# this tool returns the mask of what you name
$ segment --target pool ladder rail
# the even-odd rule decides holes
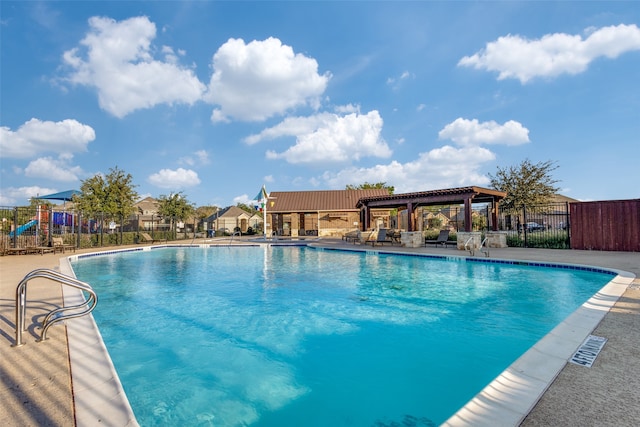
[[[474,256],[476,250],[471,243],[473,243],[474,237],[472,236],[465,242],[464,246],[465,250],[468,250],[471,256]],[[489,249],[486,245],[487,237],[485,237],[481,242],[477,250],[485,254],[486,257],[489,257]]]
[[[54,309],[47,314],[41,324],[42,333],[38,342],[46,340],[47,331],[53,324],[67,319],[76,318],[91,313],[97,304],[97,295],[90,285],[75,278],[50,269],[40,268],[30,272],[21,280],[16,289],[16,337],[14,347],[23,346],[22,334],[26,329],[25,325],[26,307],[27,285],[31,279],[40,278],[44,278],[49,279],[60,284],[73,287],[87,293],[88,296],[83,303]]]

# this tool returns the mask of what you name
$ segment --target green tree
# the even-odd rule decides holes
[[[48,209],[50,209],[53,205],[53,203],[47,200],[41,199],[37,198],[31,198],[30,201],[30,207],[35,208],[41,207],[44,206]]]
[[[194,215],[198,223],[198,231],[202,231],[203,219],[207,218],[220,210],[218,206],[200,206],[195,209]]]
[[[345,189],[348,190],[372,189],[384,189],[388,190],[389,194],[394,194],[395,188],[394,186],[389,186],[384,182],[372,183],[367,182],[357,185],[348,184]]]
[[[489,175],[492,187],[497,190],[508,193],[500,204],[502,210],[507,211],[519,211],[526,207],[548,203],[551,198],[560,189],[554,185],[559,181],[553,179],[551,173],[559,167],[553,161],[546,161],[533,164],[530,160],[526,159],[520,165],[503,168],[498,167],[496,175]]]
[[[134,204],[138,198],[132,176],[117,167],[110,169],[109,173],[105,176],[98,174],[83,181],[80,188],[81,194],[73,196],[73,202],[78,209],[89,215],[93,215],[104,212],[107,218],[125,218],[135,212]]]
[[[536,205],[543,205],[549,202],[551,197],[560,189],[554,185],[558,182],[550,174],[559,167],[552,161],[540,162],[534,165],[530,160],[526,159],[517,166],[511,166],[507,168],[499,168],[495,176],[489,174],[492,187],[497,190],[506,192],[507,196],[500,203],[500,209],[511,216],[515,216],[517,228],[519,232],[524,229],[521,225],[523,218],[524,208]],[[514,225],[509,221],[512,227]]]
[[[183,221],[193,216],[195,212],[195,208],[180,191],[177,193],[171,193],[168,195],[160,195],[158,202],[158,213],[167,218],[171,218],[172,222],[176,219],[182,221]]]
[[[252,215],[256,213],[257,211],[257,210],[253,208],[253,207],[243,203],[237,203],[237,207]]]

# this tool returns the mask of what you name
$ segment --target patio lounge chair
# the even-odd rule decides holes
[[[429,244],[433,244],[437,246],[445,247],[448,245],[457,245],[457,242],[453,241],[449,241],[448,239],[450,231],[448,230],[441,230],[436,240],[429,240],[425,239],[425,245]]]
[[[166,238],[162,239],[155,239],[151,237],[148,233],[140,233],[141,242],[144,243],[150,243],[152,244],[156,242],[162,242],[162,241],[166,243],[167,241],[167,239]]]
[[[374,246],[378,243],[382,245],[385,243],[388,243],[393,244],[393,239],[389,236],[387,236],[387,229],[379,229],[375,240],[370,240],[369,242]]]
[[[356,239],[353,239],[353,243],[365,244],[371,242],[374,234],[374,231],[367,231],[363,232],[359,230],[358,229]]]
[[[342,240],[346,241],[347,242],[355,242],[359,237],[360,230],[353,230],[355,231],[350,231],[346,233],[342,236]]]
[[[64,241],[62,237],[53,237],[52,240],[52,245],[54,252],[60,251],[63,253],[65,253],[67,249],[73,250],[74,253],[76,251],[76,247],[72,244],[68,244],[64,243]]]

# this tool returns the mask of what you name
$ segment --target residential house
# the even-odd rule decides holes
[[[125,231],[139,230],[142,231],[169,231],[170,225],[162,216],[158,214],[159,203],[154,197],[147,197],[134,204],[135,212],[129,218],[128,224],[125,227]]]
[[[246,233],[248,228],[250,227],[254,228],[255,216],[236,206],[231,206],[220,210],[203,220],[206,224],[206,228],[209,234],[218,233],[218,234],[223,233],[231,234],[236,231]]]

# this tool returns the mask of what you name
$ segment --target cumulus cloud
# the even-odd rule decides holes
[[[440,139],[449,139],[459,145],[467,146],[468,145],[493,144],[510,145],[520,145],[530,142],[528,134],[529,130],[516,121],[510,120],[501,125],[494,121],[483,122],[481,123],[476,119],[471,120],[460,118],[446,125],[438,134]]]
[[[26,187],[13,187],[3,188],[0,192],[0,205],[5,206],[12,206],[28,204],[29,200],[32,198],[59,192],[61,190],[50,188],[34,186],[30,186]]]
[[[201,182],[196,171],[180,168],[175,170],[163,169],[156,173],[149,176],[148,178],[148,182],[158,187],[168,189],[181,189],[198,185]]]
[[[640,49],[640,29],[637,25],[622,25],[604,27],[599,29],[589,29],[586,33],[586,37],[561,33],[549,34],[535,40],[530,40],[517,35],[507,35],[487,44],[485,48],[471,56],[464,56],[457,65],[473,67],[476,69],[499,72],[498,80],[513,78],[518,79],[523,84],[536,77],[554,77],[564,74],[574,75],[585,71],[591,62],[600,57],[615,58],[626,52]]]
[[[434,189],[474,185],[483,185],[489,183],[489,179],[479,172],[484,164],[495,159],[494,153],[484,147],[467,147],[457,148],[450,146],[445,146],[419,154],[416,160],[405,163],[393,161],[388,164],[378,165],[367,168],[350,167],[336,173],[330,172],[325,172],[320,179],[332,188],[343,188],[348,184],[363,182],[384,182],[395,187],[397,193],[420,191],[427,189]]]
[[[120,118],[138,109],[149,108],[162,103],[170,104],[177,103],[192,104],[201,99],[206,87],[194,74],[192,70],[178,65],[178,56],[184,52],[176,54],[171,47],[165,46],[159,49],[154,48],[151,43],[156,38],[156,26],[146,17],[134,17],[119,22],[105,17],[91,17],[89,21],[90,30],[78,47],[65,52],[63,56],[64,63],[73,71],[66,77],[71,83],[93,87],[97,90],[101,108]],[[164,60],[153,59],[154,50],[159,50],[164,56]]]
[[[57,122],[46,121],[33,118],[19,127],[15,132],[6,127],[0,127],[0,158],[28,158],[44,153],[55,153],[64,154],[87,151],[87,144],[95,139],[95,132],[92,127],[82,124],[75,120],[69,119]]]
[[[281,153],[269,150],[266,158],[273,159],[284,158],[287,162],[295,164],[342,163],[359,160],[364,157],[375,157],[386,158],[393,154],[387,144],[381,136],[383,121],[378,112],[374,110],[365,115],[354,113],[341,116],[330,113],[323,113],[307,117],[288,118],[279,124],[262,132],[258,135],[253,135],[247,138],[247,142],[255,143],[265,139],[271,139],[284,136],[296,136],[296,144]]]
[[[324,91],[330,78],[330,73],[318,74],[318,65],[316,60],[294,52],[290,46],[284,45],[276,38],[271,38],[261,41],[253,41],[247,44],[241,39],[232,38],[222,45],[214,55],[212,66],[214,71],[210,81],[207,100],[221,107],[213,111],[211,119],[215,122],[228,121],[232,118],[244,121],[260,121],[298,107],[309,105],[315,108],[319,107],[319,97]]]
[[[31,161],[24,171],[25,175],[32,178],[40,178],[49,179],[57,181],[68,182],[78,181],[83,172],[81,168],[77,166],[73,166],[69,165],[70,158],[62,157],[58,159],[54,159],[50,157],[44,157]]]

